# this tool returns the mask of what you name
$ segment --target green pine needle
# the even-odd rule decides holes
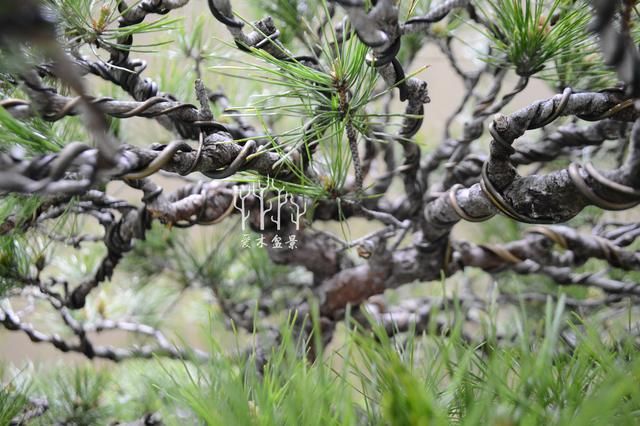
[[[590,19],[589,8],[586,2],[582,0],[575,2],[564,0],[509,0],[503,1],[487,0],[487,5],[479,7],[486,21],[494,23],[490,31],[483,31],[493,44],[495,52],[488,60],[507,66],[513,67],[520,76],[531,76],[539,72],[549,65],[554,58],[565,57],[564,62],[577,60],[596,42],[586,27]]]
[[[295,150],[309,151],[311,142],[318,145],[319,155],[313,159],[317,178],[310,179],[290,161],[285,162],[299,180],[295,182],[277,182],[286,190],[299,195],[310,196],[314,199],[323,198],[334,198],[339,195],[346,182],[352,162],[351,154],[345,133],[345,125],[349,120],[356,129],[363,131],[368,130],[370,119],[366,106],[380,97],[372,95],[378,76],[374,68],[367,65],[365,61],[368,49],[355,35],[349,38],[345,33],[344,40],[338,40],[332,29],[328,34],[324,34],[319,58],[322,65],[318,68],[310,67],[296,61],[287,61],[278,59],[261,49],[250,49],[254,61],[222,58],[234,65],[218,66],[211,68],[217,74],[259,82],[272,89],[252,96],[252,104],[248,107],[232,109],[240,111],[243,115],[257,117],[263,124],[265,134],[269,134],[272,142],[271,150],[285,157]],[[277,118],[279,127],[288,127],[286,131],[277,132],[271,123],[267,124],[267,118]],[[347,99],[348,110],[342,110]],[[305,135],[305,127],[309,130]]]
[[[0,107],[0,151],[6,151],[16,145],[23,147],[28,153],[37,154],[56,152],[60,150],[63,145],[55,134],[51,125],[38,118],[22,121],[13,118],[9,112]]]
[[[155,48],[170,43],[170,40],[162,40],[150,43],[136,43],[130,46],[120,44],[118,40],[134,35],[166,32],[175,28],[180,19],[170,18],[166,16],[151,20],[146,20],[139,23],[123,27],[118,26],[119,18],[140,2],[134,2],[122,13],[118,12],[117,0],[103,0],[97,2],[93,0],[48,0],[52,6],[58,13],[62,20],[62,28],[67,38],[77,44],[93,44],[97,43],[102,46],[108,48],[142,52],[154,52]]]

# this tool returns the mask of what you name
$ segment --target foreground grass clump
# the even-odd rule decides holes
[[[640,414],[640,362],[635,344],[627,340],[614,344],[605,343],[594,326],[568,319],[561,300],[555,307],[549,302],[542,320],[523,319],[518,321],[519,335],[513,342],[471,344],[466,342],[459,326],[449,330],[446,337],[431,331],[420,337],[409,335],[392,339],[375,326],[369,331],[354,323],[343,333],[341,348],[312,362],[300,357],[303,342],[296,339],[292,326],[283,328],[281,343],[269,352],[244,356],[227,353],[212,340],[213,359],[202,365],[164,360],[153,363],[131,362],[98,372],[95,379],[88,377],[91,370],[81,368],[54,372],[57,382],[43,378],[29,386],[27,392],[48,397],[51,406],[46,415],[29,424],[43,425],[60,420],[133,420],[148,412],[159,412],[166,424],[246,425],[325,425],[330,424],[419,425],[472,424],[634,424]],[[0,418],[6,418],[4,411],[14,413],[8,401],[18,400],[12,390],[28,388],[9,385],[0,392]],[[568,346],[560,336],[568,331],[577,335],[577,344]],[[89,393],[85,387],[92,383],[97,386]],[[65,391],[51,383],[65,384]]]

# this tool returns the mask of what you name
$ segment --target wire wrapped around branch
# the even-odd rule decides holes
[[[409,19],[401,25],[402,34],[408,34],[426,30],[430,25],[443,19],[451,13],[454,9],[466,7],[470,2],[470,0],[447,0],[430,9],[425,15],[414,17]]]
[[[565,90],[563,94],[546,101],[538,102],[509,116],[498,116],[491,124],[490,131],[493,138],[490,157],[483,167],[481,180],[483,191],[495,207],[504,214],[520,222],[546,224],[557,223],[561,218],[557,216],[540,214],[539,202],[528,208],[536,212],[535,216],[520,211],[500,192],[508,187],[517,186],[515,182],[535,181],[538,186],[534,191],[545,193],[552,186],[557,186],[558,182],[550,178],[538,177],[520,178],[512,166],[510,157],[515,151],[512,145],[514,140],[528,130],[543,127],[562,115],[571,114],[592,119],[600,119],[604,117],[615,117],[622,119],[637,116],[637,111],[629,108],[630,104],[626,101],[612,103],[615,98],[606,99],[605,93],[595,93],[591,94],[581,93],[572,95],[570,90]],[[627,198],[624,202],[606,200],[597,194],[583,178],[577,165],[573,164],[569,168],[566,175],[571,183],[585,198],[586,202],[610,210],[622,210],[630,208],[637,204],[635,197],[629,198],[635,189],[629,187],[626,191],[620,191],[618,187],[626,186],[599,175],[601,184],[620,198]],[[568,214],[563,216],[564,221],[573,216]]]
[[[583,196],[587,198],[595,205],[603,209],[610,210],[626,210],[632,208],[640,203],[640,198],[639,191],[625,185],[623,185],[602,176],[592,165],[589,167],[582,167],[573,162],[568,168],[568,172],[572,182]],[[629,198],[633,201],[623,202],[617,202],[608,200],[597,193],[588,185],[585,179],[582,175],[583,171],[591,178],[596,180],[611,193],[616,194],[621,198]]]
[[[167,115],[195,128],[213,128],[223,131],[229,131],[223,124],[208,120],[203,120],[198,109],[195,105],[171,101],[163,97],[155,96],[142,102],[116,100],[106,97],[90,98],[90,102],[96,105],[101,112],[116,118],[142,117],[151,118]],[[67,116],[77,115],[81,113],[80,102],[80,97],[71,98],[55,94],[51,94],[47,105],[43,111],[42,106],[36,105],[29,101],[11,98],[0,100],[0,107],[4,108],[15,117],[19,119],[24,119],[40,115],[48,121],[57,121]]]
[[[604,115],[616,120],[629,121],[638,119],[638,111],[625,105],[618,92],[574,93],[566,92],[547,100],[539,101],[508,116],[501,115],[496,117],[490,128],[493,138],[490,159],[483,165],[482,182],[456,191],[456,203],[452,204],[447,192],[428,202],[424,209],[425,222],[422,227],[425,238],[429,241],[438,241],[463,217],[454,204],[471,218],[488,216],[496,210],[515,220],[526,223],[546,224],[563,222],[572,218],[585,207],[595,203],[577,188],[567,169],[544,175],[519,176],[511,163],[512,142],[529,129],[539,128],[562,115],[572,115],[593,119]],[[600,182],[596,176],[586,183],[590,188],[607,192],[607,197],[612,197],[611,201],[625,208],[637,205],[637,199],[629,194],[637,190],[637,169],[640,164],[636,159],[640,137],[640,124],[632,134],[632,143],[627,162],[622,168],[601,175]]]
[[[43,155],[28,159],[24,159],[0,153],[0,191],[23,193],[58,194],[80,194],[99,182],[103,182],[117,177],[130,180],[141,179],[163,170],[184,175],[197,171],[216,179],[222,179],[242,170],[253,170],[265,176],[276,176],[285,179],[292,174],[278,154],[264,150],[253,152],[256,142],[250,141],[242,145],[232,143],[227,133],[215,133],[208,136],[196,150],[184,141],[175,141],[167,145],[158,145],[151,149],[146,149],[130,146],[124,146],[114,167],[105,167],[98,164],[96,149],[82,143],[72,143],[63,148],[59,153]],[[251,153],[252,157],[246,161]]]

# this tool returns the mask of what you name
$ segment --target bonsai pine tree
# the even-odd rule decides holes
[[[119,410],[107,405],[109,376],[88,368],[41,380],[56,388],[11,379],[0,393],[0,424],[91,424],[138,419],[136,424],[156,424],[181,418],[177,400],[189,407],[189,418],[209,424],[343,424],[438,424],[467,419],[470,423],[599,421],[587,402],[600,401],[605,422],[636,417],[640,399],[631,379],[640,371],[632,355],[637,339],[640,215],[640,24],[636,0],[276,0],[25,0],[0,3],[0,320],[5,336],[17,333],[61,351],[116,362],[156,358],[144,399]],[[207,350],[186,338],[196,328],[208,325],[211,335],[232,331],[239,344],[231,357],[220,339]],[[345,372],[331,372],[323,361],[327,345],[341,346]],[[433,76],[428,65],[434,51],[448,64],[449,76]],[[437,358],[423,376],[413,375],[414,356]],[[462,96],[431,99],[428,89],[444,85]],[[128,335],[128,340],[107,345],[100,336],[112,330]],[[422,333],[436,340],[439,350],[413,347]],[[127,399],[140,394],[133,380],[120,382]],[[518,310],[543,320],[542,330],[519,318]],[[499,370],[512,363],[521,366],[510,383]],[[619,396],[613,403],[596,390],[598,384]],[[431,118],[442,108],[453,110],[444,123]],[[354,381],[364,401],[358,404],[350,386]],[[569,379],[564,395],[554,384]],[[522,103],[524,93],[540,100]]]

